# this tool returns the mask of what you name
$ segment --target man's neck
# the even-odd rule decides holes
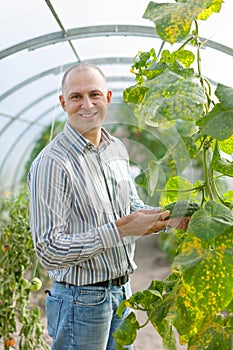
[[[91,142],[95,147],[96,148],[98,148],[101,140],[101,128],[94,128],[96,129],[92,129],[82,135]]]

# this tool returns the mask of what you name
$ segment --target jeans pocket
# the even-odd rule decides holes
[[[106,300],[107,296],[107,290],[104,288],[98,288],[84,287],[80,287],[76,296],[76,303],[80,306],[95,306],[103,304]]]
[[[49,294],[46,299],[46,307],[47,325],[48,333],[51,338],[55,339],[56,337],[59,321],[60,316],[60,312],[62,304],[62,299],[50,296]]]

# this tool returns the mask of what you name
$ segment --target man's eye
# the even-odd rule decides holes
[[[80,97],[80,95],[76,95],[72,96],[72,99],[79,99]]]

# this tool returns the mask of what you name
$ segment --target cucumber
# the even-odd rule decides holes
[[[162,211],[169,210],[170,212],[170,213],[169,217],[173,218],[178,217],[189,217],[193,215],[195,211],[196,211],[202,208],[200,206],[197,202],[191,202],[187,200],[179,200],[181,201],[174,202],[164,206],[162,210]]]

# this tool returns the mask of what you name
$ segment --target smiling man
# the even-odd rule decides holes
[[[62,83],[62,94],[59,98],[62,107],[67,114],[67,122],[64,129],[38,156],[34,161],[29,172],[28,181],[30,193],[30,223],[36,252],[41,263],[48,271],[53,283],[46,300],[46,309],[49,335],[53,338],[52,350],[116,350],[113,334],[123,320],[116,315],[116,310],[123,299],[131,297],[130,275],[135,270],[134,255],[135,241],[137,237],[164,229],[168,224],[169,210],[161,213],[160,209],[148,207],[140,200],[130,174],[128,154],[122,142],[108,133],[102,126],[107,114],[107,110],[112,98],[112,92],[108,89],[105,77],[98,67],[84,63],[80,63],[68,70],[64,75]],[[128,315],[129,311],[127,308],[124,312],[124,317]]]
[[[59,97],[62,107],[67,114],[69,124],[77,131],[81,133],[84,137],[88,139],[98,148],[101,136],[101,126],[106,116],[108,103],[111,103],[112,91],[108,90],[105,77],[97,67],[93,68],[93,67],[85,64],[81,64],[78,66],[73,67],[65,73],[62,83],[62,95]],[[92,73],[94,68],[94,74]]]

